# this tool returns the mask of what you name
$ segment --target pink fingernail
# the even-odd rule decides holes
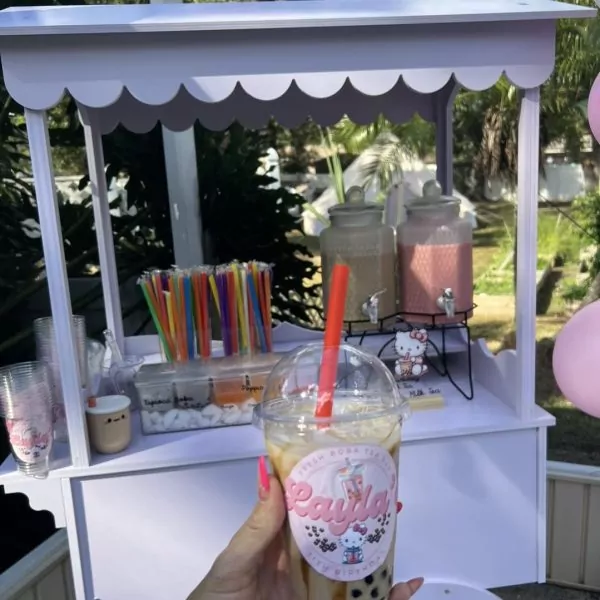
[[[270,490],[270,482],[269,475],[266,463],[266,460],[264,456],[260,456],[258,462],[259,486],[260,486],[259,495],[264,499],[268,494]]]

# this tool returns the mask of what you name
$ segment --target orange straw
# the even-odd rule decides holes
[[[236,302],[234,273],[231,269],[226,272],[227,282],[228,304],[230,319],[229,327],[230,329],[230,336],[232,352],[237,355],[239,352],[238,319],[238,314],[236,308]]]
[[[264,272],[265,297],[266,309],[266,313],[265,317],[266,319],[267,325],[265,325],[265,331],[267,338],[267,343],[268,351],[271,352],[272,350],[272,327],[271,304],[271,292],[270,271],[268,266]]]
[[[323,353],[320,370],[317,401],[315,411],[315,417],[331,417],[333,409],[333,396],[337,375],[338,358],[339,348],[341,338],[350,270],[346,265],[336,264],[333,269],[328,306],[327,306]]]
[[[251,354],[255,351],[256,347],[256,335],[253,310],[250,309],[248,312],[248,318],[250,334],[250,352]],[[250,296],[248,283],[246,281],[247,290],[246,292],[248,296]],[[253,276],[250,270],[248,272],[248,276],[251,277]]]
[[[167,343],[172,354],[172,356],[176,356],[175,346],[170,334],[165,298],[160,272],[152,273],[152,278],[154,285],[159,313]]]
[[[206,358],[210,357],[211,351],[211,340],[210,336],[211,332],[209,326],[209,316],[208,303],[209,293],[208,277],[207,273],[202,272],[200,275],[200,291],[202,320],[203,332],[202,330],[203,344],[203,350],[202,357]]]

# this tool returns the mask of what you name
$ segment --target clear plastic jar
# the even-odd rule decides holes
[[[383,224],[383,206],[358,202],[338,205],[329,210],[331,225],[320,234],[320,242],[323,282],[324,306],[327,306],[330,281],[333,267],[338,262],[350,267],[350,277],[344,321],[346,326],[350,325],[353,332],[378,328],[381,319],[385,319],[384,324],[395,321],[397,309],[395,243],[394,229]]]
[[[413,200],[407,207],[407,220],[399,225],[397,230],[400,309],[408,322],[415,324],[434,324],[455,323],[472,314],[473,298],[473,256],[472,227],[469,220],[460,216],[460,200],[442,195],[439,183],[433,180],[425,183],[423,187],[423,197]]]

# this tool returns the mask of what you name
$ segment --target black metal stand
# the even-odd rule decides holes
[[[448,318],[446,313],[405,313],[401,312],[386,316],[378,320],[378,324],[373,324],[366,320],[345,322],[345,341],[357,340],[359,346],[363,344],[365,338],[373,336],[390,335],[390,339],[385,341],[376,355],[381,358],[386,348],[394,342],[396,332],[409,330],[416,327],[425,329],[429,332],[434,331],[441,331],[441,343],[437,343],[429,339],[428,343],[434,350],[439,361],[432,360],[431,356],[426,356],[427,363],[442,377],[447,377],[456,390],[468,400],[473,400],[474,392],[472,371],[471,336],[468,321],[477,305],[473,304],[468,310],[455,313],[455,318],[460,319],[452,323],[443,322]],[[468,380],[466,389],[458,383],[452,374],[448,360],[447,343],[447,333],[453,330],[464,330],[466,341],[466,355]]]

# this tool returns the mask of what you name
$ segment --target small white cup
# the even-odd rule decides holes
[[[95,451],[102,454],[111,454],[120,452],[126,449],[131,442],[131,401],[127,396],[117,395],[109,395],[90,399],[86,408],[86,414],[90,444]]]

